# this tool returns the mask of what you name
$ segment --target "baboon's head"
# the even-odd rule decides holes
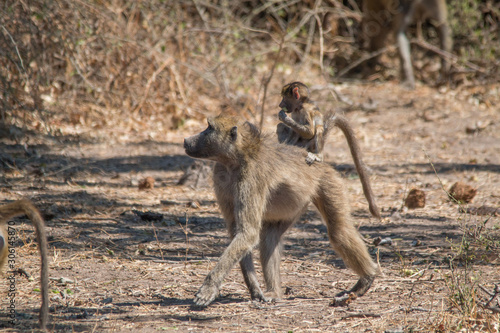
[[[282,100],[279,105],[285,112],[290,113],[301,108],[302,104],[306,102],[309,98],[309,91],[308,87],[304,84],[298,81],[287,84],[283,87],[281,92]]]
[[[228,165],[240,164],[244,158],[244,155],[250,155],[256,151],[260,141],[260,134],[256,127],[248,122],[244,123],[239,122],[235,117],[227,116],[221,114],[216,117],[207,118],[208,126],[205,130],[198,134],[184,139],[184,146],[186,154],[194,158],[213,160]]]

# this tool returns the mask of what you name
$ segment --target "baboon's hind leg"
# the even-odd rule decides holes
[[[327,226],[327,230],[330,241],[336,253],[340,255],[347,266],[354,270],[360,277],[356,284],[348,291],[344,291],[338,294],[333,300],[332,305],[336,306],[345,305],[352,299],[364,295],[373,283],[377,270],[377,266],[372,260],[369,254],[366,246],[357,230],[351,223],[349,211],[347,207],[347,203],[340,184],[335,182],[325,182],[322,187],[320,195],[314,201]]]
[[[432,22],[436,29],[440,43],[440,48],[447,52],[451,52],[453,43],[452,38],[452,34],[449,27],[447,17],[447,8],[445,0],[422,0],[420,6],[425,12],[428,17],[427,18]],[[441,58],[440,80],[443,82],[447,80],[450,73],[450,63],[446,56]]]
[[[411,21],[411,17],[409,14],[401,17],[400,18],[399,28],[396,32],[396,39],[399,47],[400,69],[400,75],[404,80],[402,84],[410,89],[415,89],[415,80],[411,58],[411,54],[410,43],[406,34],[407,29]]]

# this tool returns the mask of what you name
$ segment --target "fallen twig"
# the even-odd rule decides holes
[[[426,312],[430,312],[433,310],[426,309],[421,307],[417,307],[405,308],[401,307],[401,310],[407,313],[415,311]]]
[[[368,312],[364,313],[356,313],[348,314],[342,317],[341,316],[341,320],[351,318],[364,318],[371,317],[378,318],[382,316],[379,314]]]
[[[388,46],[372,52],[362,57],[354,62],[350,65],[343,69],[337,74],[335,78],[339,78],[343,76],[353,69],[360,65],[362,63],[366,61],[376,57],[384,53],[397,47],[396,45],[391,45],[389,46]]]
[[[157,263],[161,263],[178,264],[182,264],[194,262],[198,263],[199,262],[209,262],[213,260],[209,259],[185,259],[181,261],[182,260],[175,261],[177,260],[158,259],[154,259],[156,260],[151,260],[152,262]]]
[[[480,289],[491,297],[489,301],[488,301],[484,304],[480,304],[484,309],[488,309],[494,313],[500,313],[500,306],[490,306],[490,303],[493,302],[496,297],[500,295],[500,284],[495,284],[495,288],[494,288],[493,292],[488,291],[486,288],[481,285],[478,285]]]

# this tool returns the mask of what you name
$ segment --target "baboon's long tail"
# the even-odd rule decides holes
[[[40,328],[45,331],[48,320],[49,303],[48,288],[48,259],[47,239],[44,222],[39,212],[29,200],[23,199],[2,206],[0,212],[0,221],[6,221],[13,217],[26,214],[35,227],[41,260],[41,296],[42,300],[40,310],[39,318]]]
[[[339,114],[334,114],[327,117],[327,121],[325,123],[325,128],[324,137],[326,137],[328,133],[334,125],[340,128],[344,134],[348,143],[354,163],[362,184],[364,194],[369,204],[369,209],[373,217],[381,219],[380,211],[375,202],[374,195],[371,188],[369,177],[366,166],[365,165],[361,158],[361,151],[353,130],[348,121],[345,117]]]

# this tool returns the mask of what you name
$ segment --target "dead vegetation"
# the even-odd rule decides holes
[[[143,132],[146,128],[161,131],[182,127],[189,119],[202,119],[206,112],[214,113],[222,106],[228,106],[257,122],[256,105],[265,102],[265,82],[275,68],[278,78],[271,81],[271,92],[277,90],[283,78],[300,77],[314,69],[318,73],[322,84],[344,78],[348,67],[351,77],[360,78],[360,67],[351,67],[360,59],[359,66],[367,56],[358,49],[357,40],[361,14],[355,0],[345,5],[337,1],[295,1],[269,2],[258,0],[222,2],[193,0],[136,2],[123,0],[111,2],[75,1],[6,1],[1,5],[0,28],[0,83],[3,96],[1,118],[8,131],[11,125],[57,136],[69,133],[60,133],[62,123],[71,124],[79,134],[93,135],[86,129],[113,129],[118,123],[128,130]],[[493,1],[482,2],[461,0],[451,0],[449,8],[455,39],[454,54],[454,85],[473,81],[475,85],[495,80],[498,74],[498,30],[500,7]],[[437,73],[431,65],[437,61],[428,50],[414,46],[418,79],[432,85]],[[387,58],[388,69],[369,80],[395,77],[394,63]],[[436,36],[432,29],[426,29],[428,42],[433,42]],[[251,101],[242,108],[242,100]],[[269,110],[274,105],[267,103],[265,109]]]

